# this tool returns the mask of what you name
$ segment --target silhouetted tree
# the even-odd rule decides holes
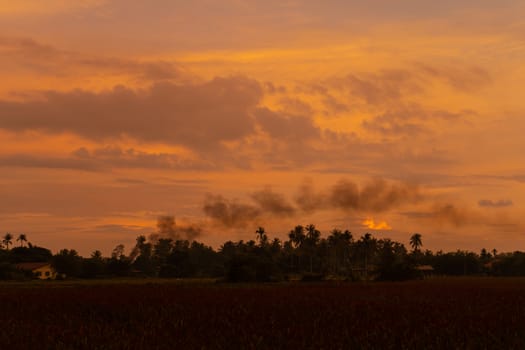
[[[412,279],[418,276],[417,270],[408,257],[406,248],[403,244],[386,239],[378,240],[378,248],[377,277],[378,280],[383,280],[392,281]]]
[[[168,257],[171,253],[173,248],[172,245],[172,239],[166,238],[162,238],[157,241],[153,247],[154,258],[159,266],[165,264]]]
[[[333,270],[338,275],[340,266],[346,264],[347,258],[348,257],[353,237],[350,231],[346,230],[343,232],[338,229],[333,229],[327,239],[329,249],[332,254],[333,258]]]
[[[305,231],[304,227],[302,225],[298,225],[292,230],[291,230],[288,236],[290,241],[293,246],[293,253],[292,260],[293,256],[297,256],[298,260],[298,264],[297,265],[300,270],[301,266],[301,257],[303,253],[304,247],[304,242],[306,238]],[[293,266],[293,261],[292,264]]]
[[[83,259],[82,264],[82,277],[87,278],[93,278],[101,276],[105,273],[105,262],[101,252],[98,250],[94,250],[89,259]]]
[[[414,233],[411,237],[410,240],[410,244],[413,249],[414,253],[420,252],[419,251],[420,247],[423,245],[422,242],[422,235],[418,233]]]
[[[13,237],[11,233],[6,233],[3,238],[3,243],[5,246],[7,250],[9,250],[9,246],[10,244],[11,246]]]
[[[110,274],[118,276],[124,276],[128,275],[131,269],[131,262],[129,258],[125,256],[124,251],[125,248],[123,244],[119,244],[114,248],[112,252],[111,257],[108,261],[107,265],[107,269]]]
[[[265,230],[263,227],[259,227],[256,231],[258,241],[260,246],[262,247],[268,244],[268,237],[265,232]]]
[[[11,262],[15,263],[28,262],[51,262],[53,255],[49,249],[44,248],[30,245],[30,247],[15,247],[11,249],[9,253]]]
[[[357,243],[357,248],[363,258],[364,265],[365,279],[368,280],[369,266],[370,259],[372,256],[372,252],[374,251],[377,240],[369,233],[367,233],[361,237]]]
[[[319,243],[320,237],[320,231],[316,229],[315,225],[311,224],[306,226],[306,237],[304,241],[308,251],[308,254],[310,262],[310,270],[309,268],[310,273],[313,273],[313,261],[316,250],[317,244]]]
[[[78,254],[76,250],[72,249],[70,250],[66,249],[62,249],[57,254],[53,256],[52,260],[52,264],[56,271],[60,274],[64,274],[68,277],[80,277],[82,273],[82,258]]]
[[[496,276],[525,276],[525,252],[517,251],[511,253],[502,253],[498,254],[498,258],[491,261],[491,265],[492,265],[490,273]]]
[[[21,242],[20,243],[20,247],[22,247],[25,241],[26,242],[27,242],[27,238],[25,234],[22,233],[18,235],[17,241]]]

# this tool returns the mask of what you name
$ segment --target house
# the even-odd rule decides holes
[[[419,265],[415,267],[417,271],[419,271],[422,275],[422,276],[426,278],[432,276],[434,273],[434,268],[430,265]]]
[[[35,278],[42,279],[55,279],[57,275],[55,270],[50,263],[44,262],[26,262],[22,263],[16,264],[16,268],[20,270],[29,273],[30,271]]]

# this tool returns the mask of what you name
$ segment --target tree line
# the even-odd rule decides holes
[[[88,257],[81,257],[75,249],[63,249],[53,255],[49,249],[32,245],[24,234],[20,234],[16,240],[20,244],[13,246],[14,235],[8,233],[3,237],[0,252],[0,279],[8,279],[30,277],[17,269],[17,264],[25,262],[50,262],[60,276],[68,278],[107,278],[123,276],[177,278],[215,278],[233,282],[242,281],[254,281],[265,282],[298,279],[308,281],[328,279],[353,280],[403,280],[421,278],[425,275],[470,275],[525,276],[525,253],[517,251],[512,253],[499,253],[495,250],[489,251],[483,248],[480,253],[459,250],[452,252],[422,250],[423,244],[422,235],[416,232],[410,236],[410,249],[403,244],[387,238],[377,238],[368,232],[357,238],[348,230],[334,229],[324,238],[314,224],[296,226],[289,232],[287,240],[283,241],[277,238],[270,238],[262,226],[254,232],[254,240],[227,241],[216,250],[200,242],[179,239],[139,236],[127,255],[123,244],[115,246],[110,256],[104,257],[98,249]]]

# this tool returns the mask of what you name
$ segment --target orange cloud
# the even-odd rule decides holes
[[[373,218],[368,218],[362,222],[362,225],[372,230],[392,230],[392,227],[384,221],[380,221],[376,223]]]

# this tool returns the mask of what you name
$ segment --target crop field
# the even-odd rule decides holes
[[[399,283],[344,283],[243,285],[160,281],[137,283],[85,283],[81,284],[57,282],[0,285],[0,343],[2,349],[276,349],[502,349],[525,349],[525,279],[440,279]]]

